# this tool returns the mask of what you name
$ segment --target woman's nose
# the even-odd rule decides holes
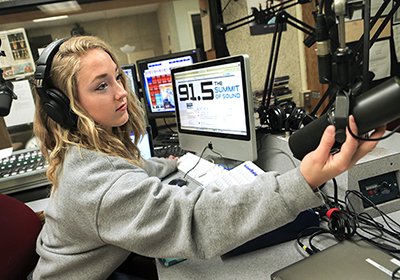
[[[117,88],[118,90],[116,95],[116,99],[118,99],[118,100],[127,96],[128,92],[125,89],[122,83],[117,83]]]

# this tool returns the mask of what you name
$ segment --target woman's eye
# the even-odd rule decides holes
[[[122,74],[118,74],[116,78],[118,81],[122,80]]]
[[[107,88],[107,83],[104,82],[100,84],[96,89],[97,90],[103,90]]]

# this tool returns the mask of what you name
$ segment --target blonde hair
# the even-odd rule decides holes
[[[97,37],[91,36],[78,36],[66,40],[60,47],[52,62],[50,76],[54,87],[64,93],[70,99],[70,106],[72,110],[78,117],[76,129],[69,130],[64,128],[47,116],[43,109],[38,94],[36,97],[36,107],[34,125],[34,134],[39,140],[41,150],[48,162],[47,176],[53,186],[52,191],[56,189],[58,185],[58,174],[63,162],[68,147],[74,145],[79,147],[104,153],[108,155],[117,156],[121,157],[141,167],[142,163],[140,152],[136,145],[143,134],[145,130],[145,126],[143,110],[137,97],[132,92],[116,58],[107,44]],[[127,97],[129,120],[123,125],[119,127],[114,127],[111,134],[95,123],[88,113],[80,106],[77,95],[77,75],[80,70],[80,60],[88,51],[94,49],[101,49],[108,53],[120,70],[122,75],[122,82],[128,93]],[[134,144],[131,140],[130,135],[132,131],[135,136]]]

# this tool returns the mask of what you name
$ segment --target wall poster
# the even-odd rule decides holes
[[[3,53],[0,57],[0,67],[3,71],[3,75],[4,79],[17,79],[26,77],[34,74],[35,66],[33,58],[27,37],[24,29],[22,28],[15,29],[6,31],[0,31],[0,36],[1,44],[0,49]]]

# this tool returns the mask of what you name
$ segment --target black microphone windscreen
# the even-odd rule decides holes
[[[9,94],[2,92],[0,92],[0,117],[6,116],[9,114],[11,106],[12,98]]]
[[[359,136],[386,124],[400,117],[400,78],[394,77],[365,92],[353,98],[350,103],[350,113],[354,116],[357,126]],[[302,160],[304,156],[318,147],[320,140],[325,129],[328,125],[333,123],[328,112],[319,118],[293,133],[289,140],[289,146],[295,158]]]
[[[319,118],[311,122],[299,130],[295,131],[289,138],[289,147],[292,152],[294,157],[300,160],[302,160],[306,154],[307,154],[311,151],[315,150],[318,146],[321,138],[327,126],[331,124],[327,113]]]

